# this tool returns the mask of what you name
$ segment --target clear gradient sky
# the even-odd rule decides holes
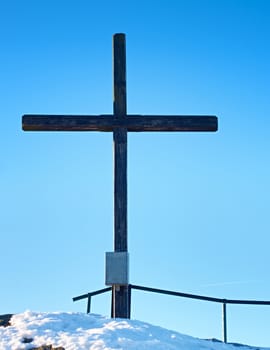
[[[128,137],[129,225],[130,283],[225,298],[270,300],[269,262],[270,154],[270,102],[269,98],[270,76],[270,2],[261,0],[200,0],[98,1],[68,0],[24,1],[14,0],[0,2],[0,35],[1,41],[0,70],[1,122],[0,148],[1,152],[0,249],[1,270],[0,313],[15,313],[30,309],[34,311],[85,311],[85,301],[72,304],[72,297],[104,287],[104,253],[113,249],[113,207],[112,134],[102,133],[26,133],[21,130],[21,115],[26,114],[112,114],[112,34],[119,32],[126,33],[127,55],[128,112],[132,114],[207,114],[219,116],[219,131],[215,133],[134,133]],[[133,292],[132,317],[199,337],[221,337],[221,306],[199,302]],[[228,311],[228,340],[270,347],[270,307],[229,306]],[[110,295],[94,298],[92,312],[110,315]]]

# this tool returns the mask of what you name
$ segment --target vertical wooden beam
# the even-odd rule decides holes
[[[115,252],[128,252],[127,217],[127,128],[121,128],[113,131],[114,147],[114,248]],[[126,118],[127,109],[126,104],[126,57],[125,34],[115,34],[113,37],[113,53],[114,97],[113,110],[115,118],[123,119]],[[129,311],[130,307],[129,302],[129,295],[128,286],[113,286],[112,291],[112,318],[129,318]]]
[[[127,131],[121,128],[113,132],[114,140],[114,248],[115,252],[125,252],[128,250],[127,233]]]
[[[113,95],[114,93],[113,108],[114,116],[118,118],[125,118],[127,113],[126,90],[126,45],[125,34],[114,34],[113,39],[113,73],[114,77]]]

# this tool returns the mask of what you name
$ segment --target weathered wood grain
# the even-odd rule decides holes
[[[113,93],[114,97],[113,106],[114,116],[117,118],[124,118],[127,113],[127,109],[126,86],[126,43],[124,34],[120,33],[113,36],[113,80],[114,78]]]
[[[113,64],[114,70],[113,74],[114,78],[113,92],[114,96],[113,109],[114,117],[112,118],[114,122],[112,126],[113,131],[114,151],[114,248],[115,252],[128,251],[128,237],[127,214],[127,129],[125,124],[127,111],[126,82],[126,47],[124,34],[115,34],[113,38]],[[128,286],[113,286],[112,291],[112,298],[113,302],[112,309],[112,317],[117,318],[129,318],[129,309]]]
[[[112,132],[116,129],[122,128],[126,128],[128,132],[166,132],[170,131],[181,132],[192,132],[201,131],[215,132],[218,128],[217,116],[197,116],[187,115],[183,116],[171,115],[128,115],[120,117],[120,113],[116,115],[76,116],[71,115],[67,116],[63,115],[24,115],[22,120],[23,122],[23,131],[93,131]]]

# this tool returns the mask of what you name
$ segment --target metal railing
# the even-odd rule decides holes
[[[87,304],[87,313],[90,313],[91,309],[91,299],[93,296],[105,293],[109,291],[111,291],[112,288],[111,287],[107,287],[107,288],[102,289],[92,292],[78,296],[73,298],[73,302],[81,300],[86,298],[88,299]]]
[[[180,297],[205,301],[218,303],[222,304],[222,314],[223,342],[227,344],[227,304],[248,305],[270,305],[270,301],[248,300],[226,299],[222,298],[218,298],[206,296],[191,294],[173,291],[142,286],[129,284],[129,288],[130,298],[131,298],[131,289],[154,293],[162,294]],[[106,288],[102,289],[85,294],[73,298],[73,302],[87,298],[87,313],[90,313],[91,309],[91,299],[93,296],[105,293],[112,290],[111,286]]]

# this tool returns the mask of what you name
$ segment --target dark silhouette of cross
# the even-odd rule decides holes
[[[113,115],[23,115],[23,130],[28,131],[94,131],[113,132],[114,152],[114,252],[128,252],[127,219],[127,132],[141,132],[145,131],[152,132],[168,131],[181,132],[196,132],[211,131],[213,132],[217,130],[217,116],[189,116],[146,115],[128,115],[126,104],[126,59],[125,34],[115,34],[113,37],[113,57],[114,79],[114,92]],[[130,312],[130,301],[128,284],[119,286],[112,286],[112,317],[129,318]]]

